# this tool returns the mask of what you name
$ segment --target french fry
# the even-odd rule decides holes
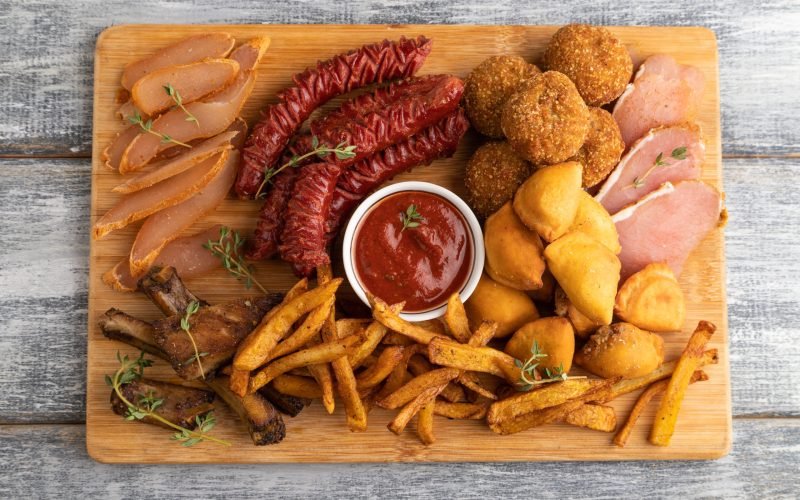
[[[385,302],[378,298],[370,295],[369,297],[370,301],[373,305],[373,317],[389,329],[406,336],[418,343],[428,345],[433,338],[442,337],[447,338],[446,336],[431,330],[409,322],[401,318]]]
[[[358,340],[358,336],[352,336],[347,338],[315,345],[315,346],[299,351],[274,361],[253,376],[248,387],[249,392],[254,392],[271,381],[276,377],[285,373],[294,368],[331,362],[339,357],[345,356],[347,348],[352,345]]]
[[[497,395],[481,385],[481,383],[477,376],[474,372],[464,372],[459,375],[458,380],[463,386],[479,395],[491,400],[496,400],[498,399]]]
[[[272,387],[280,393],[301,398],[312,399],[318,399],[322,398],[322,391],[319,385],[313,378],[295,376],[284,374],[275,378],[271,383]]]
[[[310,312],[301,325],[288,337],[284,340],[278,343],[268,356],[267,362],[297,351],[310,342],[319,332],[330,313],[335,301],[335,296],[333,295],[321,305]]]
[[[565,415],[564,422],[570,425],[586,428],[603,432],[613,432],[616,427],[616,415],[614,409],[609,406],[594,404],[582,404],[579,408]]]
[[[404,430],[410,420],[425,406],[431,402],[434,401],[439,391],[443,389],[444,384],[438,386],[430,387],[424,390],[406,404],[401,411],[397,413],[393,419],[387,426],[390,431],[398,435]]]
[[[231,366],[229,378],[230,390],[239,397],[243,397],[246,395],[250,377],[250,372],[239,370],[232,366]]]
[[[454,403],[437,399],[435,402],[434,414],[452,419],[465,419],[480,420],[486,417],[489,405],[485,403],[466,403],[458,402]]]
[[[409,359],[408,364],[408,369],[414,376],[418,376],[435,369],[428,360],[421,356],[414,356]],[[441,397],[451,402],[460,402],[466,400],[466,395],[463,389],[454,382],[450,382],[441,392]]]
[[[513,384],[520,380],[520,370],[515,364],[514,358],[503,352],[489,347],[477,347],[456,343],[449,339],[435,338],[428,345],[428,358],[432,363],[463,370],[488,373],[502,377]]]
[[[493,403],[490,407],[487,417],[487,421],[509,420],[519,416],[539,410],[560,405],[568,401],[573,400],[599,387],[607,387],[611,385],[609,381],[604,379],[568,379],[563,381],[545,385],[540,388],[531,391],[518,393],[510,397]]]
[[[496,333],[498,326],[497,322],[488,320],[481,323],[468,339],[468,345],[475,347],[481,347],[486,346]]]
[[[367,428],[367,415],[357,390],[357,383],[346,352],[342,356],[333,360],[331,364],[337,383],[338,392],[344,403],[348,427],[353,432],[364,432]],[[322,337],[327,342],[332,342],[342,338],[338,333],[334,307],[330,307],[328,316],[324,323],[322,330]],[[317,274],[321,284],[331,283],[333,278],[330,264],[317,267]],[[360,336],[353,335],[352,338],[360,338]]]
[[[234,367],[240,370],[254,370],[260,367],[268,357],[279,341],[284,337],[291,327],[299,318],[323,304],[334,294],[342,282],[341,277],[302,294],[284,305],[277,307],[278,311],[265,321],[263,320],[255,330],[244,339],[234,359]]]
[[[615,399],[620,396],[648,386],[657,381],[670,377],[677,366],[678,360],[675,360],[664,363],[651,373],[644,376],[631,379],[623,379],[613,385],[610,400]],[[702,358],[697,368],[718,363],[718,353],[717,349],[710,349],[703,352]]]
[[[644,410],[653,397],[662,392],[667,388],[669,380],[661,380],[652,384],[644,391],[640,395],[632,409],[625,423],[618,433],[613,437],[613,443],[619,447],[624,447],[636,423]],[[704,381],[709,378],[701,369],[693,373],[689,383],[691,384],[697,381]],[[593,405],[584,405],[588,407]]]
[[[323,406],[328,414],[332,414],[335,409],[335,404],[333,384],[333,377],[330,365],[326,363],[307,366],[308,370],[311,374],[318,384],[322,392],[322,400]]]
[[[393,331],[389,331],[382,339],[382,343],[386,345],[401,346],[408,346],[416,344],[414,340],[406,336]]]
[[[424,352],[425,346],[417,344],[403,348],[403,356],[400,362],[396,365],[383,387],[376,396],[376,401],[399,389],[402,385],[406,383],[406,379],[409,360],[416,354]]]
[[[675,428],[679,411],[687,388],[694,373],[703,359],[705,346],[717,328],[711,322],[700,321],[682,354],[668,383],[665,394],[658,409],[649,440],[652,444],[660,446],[668,446]]]
[[[352,335],[361,334],[363,330],[367,328],[372,322],[372,320],[359,318],[342,318],[336,320],[336,329],[339,336],[344,337]]]
[[[377,321],[372,321],[364,332],[364,339],[361,343],[354,347],[348,355],[348,360],[353,369],[358,368],[363,363],[364,359],[374,351],[384,338],[388,331],[384,325]],[[397,304],[390,307],[394,313],[402,310],[402,305]]]
[[[437,388],[436,394],[438,395],[446,386],[449,382],[458,376],[458,370],[451,368],[440,368],[423,374],[416,377],[389,395],[377,401],[377,403],[380,407],[388,409],[395,409],[400,407],[415,399],[419,395],[423,393],[430,388]]]
[[[425,405],[419,412],[417,419],[417,433],[420,439],[426,446],[434,443],[436,441],[433,430],[433,419],[435,404],[435,400],[432,400]]]
[[[465,309],[458,293],[453,293],[448,300],[446,311],[443,319],[453,337],[461,343],[467,343],[472,335],[470,331],[469,325]]]
[[[384,381],[403,358],[403,348],[398,346],[390,347],[383,350],[374,365],[364,371],[356,378],[358,391],[360,391],[374,387]]]

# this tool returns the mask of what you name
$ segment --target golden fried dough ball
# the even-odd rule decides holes
[[[660,336],[640,329],[627,323],[616,323],[609,326],[602,326],[575,355],[574,362],[594,374],[606,378],[618,377],[633,378],[646,375],[660,366],[664,359],[663,340]]]
[[[545,269],[542,275],[542,287],[538,289],[527,291],[528,296],[532,298],[534,301],[552,304],[554,300],[555,281],[551,273]]]
[[[569,231],[579,231],[583,232],[597,240],[618,256],[621,251],[617,229],[611,217],[606,209],[593,197],[584,191],[580,191],[580,199],[577,212]]]
[[[590,116],[590,127],[585,141],[573,159],[583,165],[583,187],[588,188],[593,187],[604,181],[619,162],[625,147],[618,125],[610,113],[600,108],[589,108]]]
[[[563,27],[556,32],[547,46],[542,62],[547,69],[564,73],[574,82],[578,92],[589,106],[600,106],[608,103],[619,97],[632,77],[633,67],[631,58],[625,46],[606,28],[579,24],[572,24]]]
[[[543,254],[543,246],[538,235],[526,227],[519,219],[514,211],[510,201],[486,220],[484,234],[486,262],[486,272],[495,281],[519,290],[534,290],[542,287],[542,275],[545,269]]]
[[[572,82],[562,73],[548,71],[523,83],[519,91],[510,97],[503,106],[501,124],[504,133],[511,145],[519,155],[537,165],[549,165],[562,162],[576,155],[578,151],[585,141],[589,126],[589,111]]]
[[[573,305],[592,322],[606,325],[611,323],[621,266],[618,257],[601,243],[581,231],[571,231],[546,247],[544,254],[548,268]]]
[[[575,349],[575,337],[572,326],[567,319],[559,317],[549,317],[538,319],[526,324],[516,331],[505,346],[506,353],[524,362],[531,357],[535,341],[539,352],[547,355],[539,361],[539,370],[549,369],[561,373],[568,373],[571,368]]]
[[[544,239],[549,242],[554,240],[566,233],[575,218],[580,201],[581,191],[581,172],[582,168],[578,162],[567,162],[540,168],[521,185],[514,196],[513,207],[518,216],[527,227],[535,231]]]
[[[494,141],[485,144],[478,148],[470,159],[466,167],[465,182],[467,193],[466,201],[473,209],[479,217],[484,218],[497,211],[503,204],[512,199],[516,190],[529,176],[533,167],[526,161],[517,155],[506,141]]]
[[[470,298],[464,304],[471,328],[473,332],[484,320],[491,320],[497,322],[498,326],[495,338],[502,338],[509,335],[525,324],[538,318],[539,314],[532,300],[523,292],[496,282],[484,274]]]
[[[519,56],[493,56],[485,60],[472,71],[466,80],[464,92],[464,101],[467,114],[471,123],[479,132],[490,137],[499,138],[503,137],[503,132],[500,125],[502,106],[511,95],[515,92],[521,83],[542,72],[535,66],[527,62]]]
[[[677,280],[669,266],[663,263],[651,263],[640,271],[630,276],[620,288],[616,298],[614,311],[617,316],[625,321],[647,330],[661,332],[678,331],[682,328],[686,315],[686,311],[684,297]]]
[[[598,329],[602,324],[592,321],[575,308],[561,288],[557,287],[555,293],[555,313],[559,316],[567,318],[572,325],[576,336],[582,339],[586,339]]]

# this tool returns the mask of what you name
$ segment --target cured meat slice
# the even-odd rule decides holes
[[[612,115],[617,122],[627,147],[629,147],[649,130],[660,126],[677,124],[692,120],[697,111],[704,88],[704,76],[697,68],[678,64],[670,55],[653,55],[640,66],[633,83],[629,84],[616,103]]]
[[[679,276],[685,261],[694,248],[698,246],[705,236],[719,224],[722,207],[722,197],[716,188],[704,182],[696,180],[688,180],[673,184],[668,182],[632,205],[615,214],[612,218],[616,226],[622,248],[619,258],[622,266],[620,278],[623,282],[631,275],[639,271],[649,264],[657,262],[666,263],[672,270],[675,276]]]
[[[635,202],[665,183],[699,178],[706,148],[699,127],[693,124],[682,124],[677,126],[661,127],[651,130],[631,147],[607,179],[595,198],[612,214]]]
[[[266,109],[260,122],[256,124],[247,142],[243,157],[243,166],[236,181],[236,192],[242,198],[253,198],[263,180],[265,168],[273,166],[291,138],[313,111],[333,97],[370,84],[413,76],[423,64],[431,49],[431,41],[423,36],[413,39],[402,38],[398,41],[385,41],[363,47],[320,63],[293,77],[295,85],[286,89],[279,94],[279,102]]]

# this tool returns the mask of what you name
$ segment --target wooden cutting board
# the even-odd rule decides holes
[[[650,404],[624,450],[611,445],[611,435],[556,423],[511,436],[496,436],[482,422],[435,419],[436,444],[426,447],[419,442],[412,425],[399,437],[385,429],[392,413],[378,409],[370,412],[368,432],[356,434],[347,431],[341,405],[330,417],[317,402],[293,419],[286,417],[287,437],[280,445],[253,447],[244,427],[221,402],[215,435],[233,442],[229,449],[208,442],[187,449],[170,440],[170,432],[155,427],[126,421],[111,412],[104,376],[117,370],[116,352],[136,354],[129,346],[103,338],[96,321],[111,306],[147,320],[158,318],[159,312],[143,295],[114,292],[101,281],[102,274],[127,255],[140,224],[136,224],[91,243],[88,334],[87,447],[90,455],[101,462],[162,463],[239,462],[349,462],[712,459],[725,455],[731,447],[731,412],[723,230],[714,230],[691,256],[680,279],[687,302],[688,316],[682,333],[665,335],[667,360],[678,356],[699,319],[710,320],[719,327],[710,345],[720,350],[720,364],[706,368],[710,380],[689,388],[671,446],[662,449],[646,443],[656,405]],[[95,58],[92,193],[92,224],[120,198],[110,190],[120,182],[120,176],[103,167],[99,154],[125,125],[114,114],[122,66],[188,35],[218,30],[228,31],[240,41],[257,36],[271,37],[271,46],[260,64],[257,85],[242,114],[251,124],[263,107],[276,101],[275,94],[290,83],[291,75],[318,61],[369,42],[423,34],[434,40],[434,48],[420,74],[451,73],[464,77],[486,57],[513,53],[536,63],[556,27],[527,26],[321,25],[247,25],[225,26],[130,25],[108,28],[98,39]],[[698,120],[703,129],[707,146],[702,178],[722,189],[717,48],[714,33],[704,28],[622,27],[610,29],[629,47],[636,64],[653,53],[671,53],[679,62],[698,66],[706,76],[706,89]],[[435,182],[463,195],[463,174],[467,158],[483,140],[470,131],[453,157],[399,176],[395,181],[412,179]],[[217,211],[188,230],[187,235],[220,222],[248,234],[254,226],[259,203],[229,199]],[[253,293],[221,270],[186,283],[211,304]],[[257,263],[257,278],[274,290],[286,290],[296,280],[281,261]],[[620,426],[636,398],[635,394],[613,401]],[[173,381],[177,379],[167,364],[158,360],[147,376]]]

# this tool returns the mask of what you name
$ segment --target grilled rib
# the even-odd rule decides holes
[[[166,316],[183,315],[191,302],[197,302],[202,306],[209,305],[204,301],[200,299],[187,289],[173,268],[169,267],[162,268],[157,266],[152,268],[138,283],[139,288]]]
[[[177,425],[193,430],[197,425],[196,418],[204,415],[213,410],[214,393],[210,391],[163,382],[155,381],[143,378],[124,384],[120,388],[125,399],[134,404],[138,404],[140,398],[149,397],[163,399],[163,403],[154,410],[156,414]],[[116,392],[112,390],[110,399],[113,411],[119,415],[126,416],[129,407],[122,400]],[[169,428],[171,428],[154,418],[148,416],[142,419],[142,422]]]

